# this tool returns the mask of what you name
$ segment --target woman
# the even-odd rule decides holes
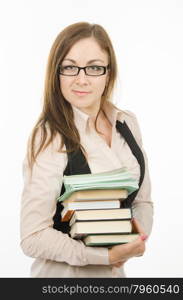
[[[23,164],[24,176],[24,187],[22,195],[21,218],[21,246],[24,253],[29,256],[35,258],[31,268],[31,277],[125,277],[123,265],[130,258],[143,255],[145,248],[145,240],[151,231],[153,211],[150,195],[150,182],[148,173],[147,160],[143,150],[141,136],[135,115],[128,111],[119,110],[110,101],[117,74],[117,68],[115,54],[110,40],[105,30],[99,25],[82,22],[68,26],[58,35],[51,49],[48,61],[44,94],[44,103],[42,112],[29,138],[27,154]],[[140,181],[140,187],[126,205],[132,205],[134,221],[141,235],[137,240],[128,244],[115,246],[110,249],[93,247],[86,247],[83,242],[72,239],[68,233],[68,225],[60,221],[60,213],[62,208],[56,201],[58,196],[63,193],[62,179],[64,174],[96,173],[115,169],[125,166]],[[85,161],[84,168],[80,161]]]

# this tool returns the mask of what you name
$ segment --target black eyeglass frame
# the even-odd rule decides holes
[[[78,69],[78,70],[77,74],[73,75],[63,74],[61,71],[61,67],[63,66],[59,66],[58,73],[59,71],[59,75],[66,76],[77,76],[82,68],[84,71],[86,76],[96,77],[101,76],[105,74],[106,74],[106,73],[109,68],[109,64],[106,66],[91,65],[93,66],[91,67],[98,67],[103,68],[103,73],[99,75],[91,75],[87,74],[86,69],[92,66],[87,66],[83,67],[73,66],[74,67]]]

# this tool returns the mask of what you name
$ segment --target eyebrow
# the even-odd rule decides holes
[[[87,62],[87,64],[89,64],[93,63],[97,61],[104,63],[104,61],[100,59],[93,59]],[[67,58],[62,61],[67,61],[65,60],[72,62],[72,63],[76,63],[76,61],[72,59],[68,58]]]

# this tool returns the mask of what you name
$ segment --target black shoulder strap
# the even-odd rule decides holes
[[[67,152],[68,160],[68,162],[63,174],[64,175],[73,175],[86,174],[91,173],[91,171],[83,153],[81,149],[76,150],[78,151],[71,152]],[[61,211],[63,210],[63,206],[62,203],[58,202],[57,203],[56,210],[55,214],[53,218],[54,224],[53,223],[53,228],[63,232],[64,233],[68,233],[70,229],[69,222],[70,221],[65,222],[61,222]],[[61,196],[65,191],[65,187],[63,183],[62,186],[60,194]],[[67,144],[66,147],[67,149]]]
[[[130,207],[139,190],[144,178],[145,170],[145,162],[144,157],[142,151],[136,141],[131,131],[127,125],[125,121],[123,123],[117,120],[116,123],[116,128],[124,138],[125,139],[133,154],[136,158],[140,166],[140,172],[139,189],[134,192],[128,196],[128,198],[124,201],[122,202],[122,206],[125,207]]]
[[[73,175],[86,174],[91,173],[91,171],[83,153],[81,149],[79,147],[79,149],[73,152],[67,153],[68,157],[68,163],[66,168],[64,172],[64,175]]]

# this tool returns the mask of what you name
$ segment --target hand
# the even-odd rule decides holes
[[[145,250],[145,241],[147,238],[146,234],[145,233],[141,227],[139,223],[136,219],[133,219],[133,224],[137,231],[140,235],[135,241],[125,244],[113,246],[110,250],[109,248],[109,258],[110,264],[114,265],[115,264],[117,263],[117,266],[122,262],[121,266],[127,259],[128,259],[135,256],[142,256]]]
[[[120,268],[123,264],[124,266],[124,263],[128,260],[124,260],[113,264],[111,265],[117,268]]]

